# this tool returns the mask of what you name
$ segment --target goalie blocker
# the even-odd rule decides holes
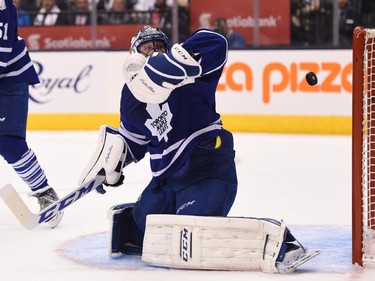
[[[123,168],[135,160],[123,136],[119,133],[118,129],[105,125],[101,125],[99,133],[99,138],[96,149],[81,175],[77,184],[82,185],[92,180],[98,175],[99,171],[104,170],[105,176],[105,185],[116,186],[121,185],[124,179],[122,171]],[[105,189],[101,186],[96,189],[99,193],[105,194]]]
[[[284,223],[272,219],[235,217],[213,217],[174,215],[148,215],[142,249],[135,247],[126,240],[131,227],[127,218],[133,204],[125,204],[112,207],[108,214],[110,221],[110,236],[109,255],[113,258],[120,257],[124,254],[142,254],[142,260],[146,263],[157,266],[185,269],[258,271],[269,273],[287,273],[292,272],[300,265],[317,255],[320,251],[307,252],[307,248],[303,247],[294,237]]]

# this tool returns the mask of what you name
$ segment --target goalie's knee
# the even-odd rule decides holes
[[[137,236],[143,240],[143,235],[135,224],[132,213],[134,203],[126,203],[124,204],[116,205],[110,208],[108,212],[108,217],[110,221],[109,230],[109,257],[115,258],[120,257],[125,254],[132,255],[142,255],[142,244],[136,241],[140,239],[134,239],[135,236]]]

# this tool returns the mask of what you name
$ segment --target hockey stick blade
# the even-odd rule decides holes
[[[56,201],[52,204],[47,207],[36,214],[32,213],[28,208],[21,198],[12,185],[8,184],[0,189],[0,196],[15,216],[19,221],[26,229],[31,230],[38,226],[41,223],[45,222],[70,205],[90,192],[103,184],[105,177],[101,172],[95,178],[83,185],[79,187],[64,197]]]

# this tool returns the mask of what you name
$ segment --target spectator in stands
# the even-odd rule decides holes
[[[93,2],[96,2],[97,7],[96,7],[98,11],[108,11],[109,9],[109,4],[110,6],[113,0],[90,0],[90,10],[92,10],[92,6]]]
[[[109,24],[123,24],[132,23],[136,22],[136,18],[135,15],[130,12],[131,8],[130,10],[126,5],[127,5],[127,1],[125,0],[112,0],[111,2],[112,6],[108,8],[110,8],[110,9],[107,14],[106,23]]]
[[[178,20],[179,28],[178,33],[179,31],[179,37],[177,41],[178,42],[183,42],[191,35],[190,26],[190,15],[189,4],[190,6],[189,0],[178,0]]]
[[[63,11],[69,10],[73,4],[74,2],[74,0],[55,0],[56,5]]]
[[[31,18],[30,16],[21,5],[21,1],[19,0],[13,0],[13,3],[15,7],[17,10],[18,22],[18,26],[27,26],[31,25]]]
[[[229,47],[231,49],[241,48],[245,48],[246,46],[246,42],[243,36],[229,28],[226,18],[222,17],[218,17],[215,19],[214,26],[214,30],[227,38]]]
[[[20,0],[21,4],[21,7],[28,11],[38,11],[40,8],[42,4],[42,0]],[[70,3],[74,0],[56,0],[56,5],[62,10],[68,10],[70,7]]]
[[[321,6],[320,0],[292,0],[291,5],[291,34],[292,44],[310,46],[316,44],[318,40],[317,35],[318,35],[317,24],[317,15]],[[326,27],[327,29],[332,27]]]
[[[167,36],[169,38],[173,37],[172,36],[172,12],[171,7],[167,5],[167,1],[165,0],[155,0],[153,8],[151,12],[150,22],[149,23],[151,26],[160,28]]]
[[[160,28],[167,36],[167,37],[171,38],[172,28],[171,20],[172,16],[171,10],[171,6],[173,2],[167,4],[167,0],[137,0],[137,2],[134,6],[134,10],[140,13],[136,13],[136,22],[154,27]]]
[[[39,9],[39,13],[35,16],[33,25],[38,26],[43,26],[65,25],[68,23],[66,18],[67,17],[62,14],[61,15],[61,10],[56,4],[56,0],[42,0],[41,3],[41,8]]]
[[[99,0],[98,4],[98,8],[102,8],[106,10],[107,11],[111,11],[113,6],[114,0]],[[137,4],[138,0],[124,0],[125,5],[126,9],[132,10],[135,4]]]
[[[340,46],[343,47],[351,47],[352,45],[352,37],[354,28],[358,25],[360,25],[360,21],[359,18],[354,11],[351,4],[348,0],[337,0],[338,2],[338,6],[340,15],[339,20],[339,38]]]
[[[147,11],[152,10],[154,6],[155,0],[137,0],[135,4],[134,5],[134,9],[138,11]]]
[[[72,14],[69,14],[69,24],[72,25],[79,25],[77,26],[84,25],[90,25],[91,23],[91,14],[89,8],[89,0],[75,0],[74,3],[73,7],[71,8]]]
[[[20,1],[20,6],[27,11],[37,11],[39,6],[39,2],[38,4],[36,0],[20,0],[19,3]],[[14,0],[13,2],[15,2]]]
[[[89,9],[90,13],[91,13],[94,7],[94,4],[96,4],[97,24],[106,24],[107,16],[107,14],[111,9],[113,2],[113,0],[89,0]],[[72,0],[74,1],[76,0]]]

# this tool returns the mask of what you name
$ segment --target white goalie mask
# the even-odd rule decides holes
[[[158,28],[153,28],[150,26],[146,26],[139,31],[136,36],[132,38],[131,43],[130,49],[130,53],[139,53],[147,57],[151,55],[155,52],[162,52],[167,53],[170,47],[170,43],[168,37]],[[141,47],[145,42],[152,42],[147,50],[142,50]]]
[[[157,52],[162,52],[166,53],[169,51],[170,45],[168,37],[158,28],[153,28],[149,26],[145,26],[144,28],[137,32],[136,36],[131,39],[130,54],[126,59],[123,66],[123,74],[126,82],[130,82],[138,73],[145,63],[146,62],[146,58]]]

